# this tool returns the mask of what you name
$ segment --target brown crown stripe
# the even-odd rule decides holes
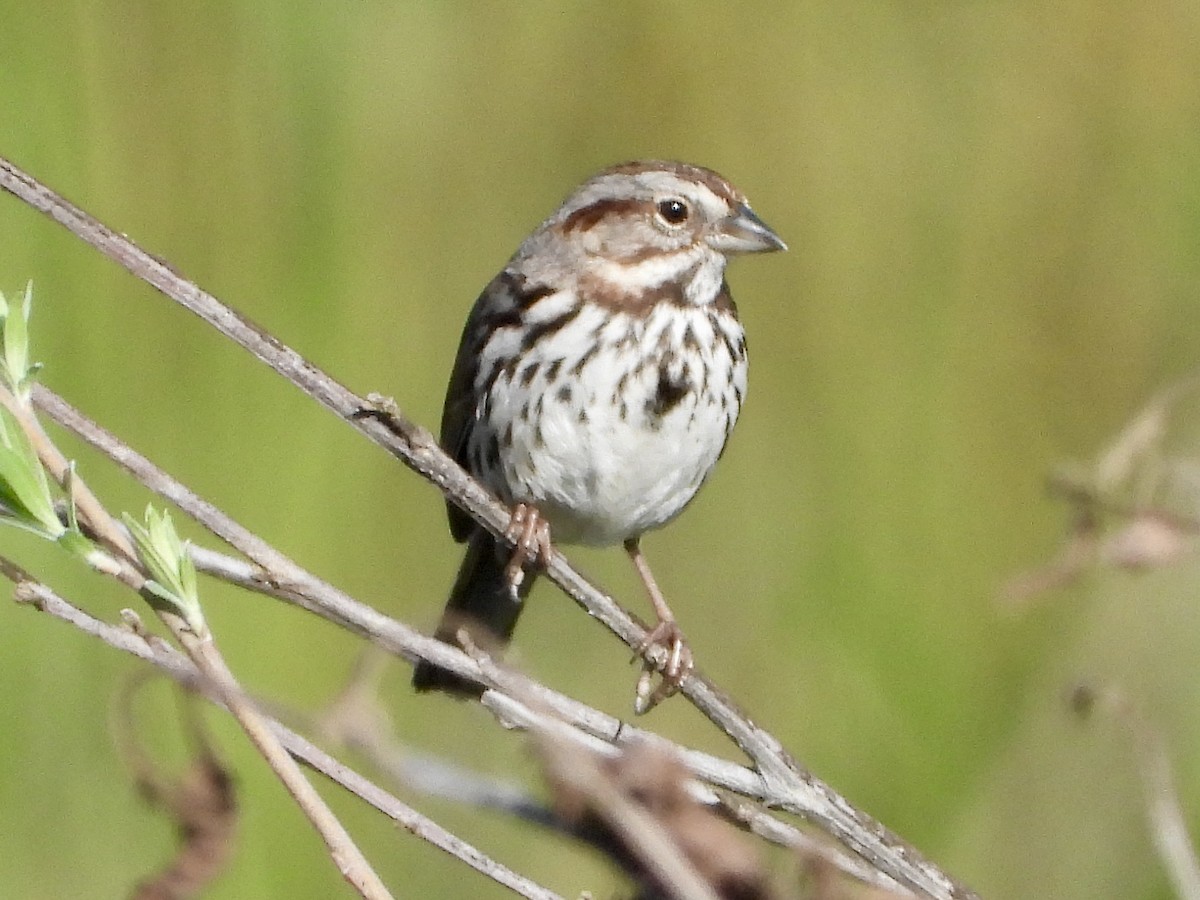
[[[745,202],[745,196],[716,172],[707,168],[674,161],[659,161],[654,160],[622,163],[611,167],[598,174],[593,180],[597,180],[611,174],[622,174],[635,175],[653,171],[662,171],[690,180],[702,183],[718,196],[738,203]]]

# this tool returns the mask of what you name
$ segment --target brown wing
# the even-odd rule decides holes
[[[482,327],[482,310],[486,305],[489,287],[477,300],[465,325],[448,385],[443,408],[440,436],[441,447],[461,466],[471,472],[467,450],[477,415],[477,406],[474,389],[482,347],[486,340],[486,333]],[[457,542],[464,542],[473,531],[474,522],[466,513],[447,499],[447,514],[452,535]]]
[[[477,471],[467,452],[472,434],[480,416],[481,398],[476,396],[476,384],[488,340],[497,330],[518,325],[524,308],[532,301],[551,292],[543,287],[528,288],[522,275],[506,269],[491,282],[476,301],[464,328],[444,402],[440,438],[441,446],[467,471],[478,477],[481,473]],[[469,515],[447,500],[447,512],[452,535],[459,543],[467,540],[475,526]],[[492,359],[489,364],[495,369],[504,364],[505,360]]]

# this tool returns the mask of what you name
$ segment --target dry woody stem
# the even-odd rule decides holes
[[[120,235],[106,227],[0,157],[0,186],[204,320],[433,484],[492,534],[502,538],[510,519],[509,512],[445,454],[428,431],[408,421],[398,410],[357,396],[288,347]],[[746,795],[803,818],[838,841],[878,874],[875,884],[896,885],[914,894],[946,899],[976,896],[896,835],[853,806],[828,785],[796,763],[775,737],[758,726],[698,671],[683,679],[680,692],[733,741],[753,762],[751,771],[726,763],[709,766],[737,783]],[[423,657],[499,688],[510,682],[522,685],[516,696],[534,696],[557,714],[565,707],[573,717],[588,717],[578,705],[516,675],[472,659],[370,609],[308,575],[268,545],[224,518],[178,486],[161,480],[145,482],[184,508],[261,567],[262,589],[331,618],[410,660]],[[632,649],[643,645],[646,628],[577,572],[557,550],[546,564],[549,578]],[[189,647],[219,685],[231,685],[229,672],[199,647]],[[67,418],[66,405],[45,390],[37,390],[34,401],[56,419]],[[694,772],[698,755],[686,752],[682,755]],[[269,747],[271,731],[251,735]],[[610,735],[633,731],[617,723]]]
[[[391,895],[343,827],[263,720],[255,705],[246,698],[210,634],[197,635],[182,618],[154,603],[156,613],[241,726],[254,745],[319,832],[344,877],[365,897],[383,900]],[[118,566],[112,574],[128,587],[141,594],[147,594],[147,580],[138,567],[136,554],[130,540],[80,478],[70,476],[70,463],[47,437],[30,410],[25,407],[4,387],[0,387],[0,402],[15,418],[32,442],[43,465],[64,488],[69,488],[82,520],[115,555]]]

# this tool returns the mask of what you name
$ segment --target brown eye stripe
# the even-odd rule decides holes
[[[605,218],[630,216],[648,209],[649,205],[645,200],[629,198],[612,198],[598,200],[571,213],[563,223],[562,228],[565,233],[588,231]]]

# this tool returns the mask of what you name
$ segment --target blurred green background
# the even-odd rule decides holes
[[[1043,476],[1062,459],[1093,456],[1157,387],[1195,367],[1200,346],[1200,8],[1162,3],[532,3],[28,2],[0,2],[0,151],[294,346],[354,389],[392,394],[407,414],[435,428],[449,366],[468,305],[523,237],[580,180],[605,164],[640,156],[676,157],[714,167],[739,185],[792,251],[735,265],[729,276],[751,339],[750,400],[729,451],[694,507],[644,545],[705,669],[817,773],[989,898],[1164,898],[1170,894],[1146,832],[1129,743],[1111,726],[1078,723],[1063,709],[1063,689],[1079,676],[1122,685],[1166,734],[1188,810],[1200,810],[1200,716],[1193,698],[1200,639],[1196,565],[1144,576],[1102,575],[1014,616],[995,600],[1008,577],[1052,555],[1066,518],[1043,494]],[[35,279],[34,339],[46,382],[194,488],[326,578],[401,619],[431,628],[458,562],[437,493],[202,324],[10,197],[0,196],[0,285],[8,293]],[[35,612],[0,603],[0,895],[26,898],[117,897],[171,854],[170,830],[136,799],[108,737],[107,710],[132,661]],[[358,644],[328,626],[265,599],[208,586],[208,613],[230,662],[252,689],[300,709],[318,708],[346,679]],[[238,855],[211,898],[351,897],[311,831],[231,726],[211,720],[239,781],[244,814]],[[611,711],[627,713],[634,675],[624,650],[553,588],[538,587],[512,656],[532,673]],[[482,770],[537,782],[522,744],[474,708],[411,694],[399,663],[384,688],[404,741]],[[410,797],[462,836],[566,895],[611,896],[621,882],[576,848],[494,817]],[[329,796],[397,896],[498,897],[504,893],[331,789]],[[131,598],[27,538],[5,530],[0,549],[110,621]],[[140,510],[148,497],[93,454],[63,440],[112,509]],[[646,605],[621,552],[573,552],[572,559],[638,611]],[[681,700],[645,722],[684,742],[732,753]],[[143,709],[153,741],[170,752],[175,711],[165,691]]]

